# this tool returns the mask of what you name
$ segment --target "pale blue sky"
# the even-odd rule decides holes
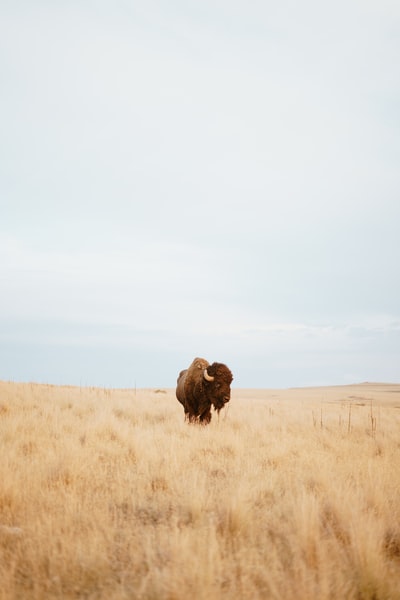
[[[400,167],[400,4],[394,1],[340,0],[335,3],[263,1],[99,1],[61,2],[2,0],[0,14],[0,379],[111,386],[174,387],[177,373],[197,355],[229,364],[237,387],[282,387],[364,381],[400,381]]]

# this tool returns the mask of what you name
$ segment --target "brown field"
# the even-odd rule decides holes
[[[114,390],[0,382],[0,600],[61,598],[171,600],[264,599],[331,600],[400,600],[400,385],[368,384],[340,387],[280,390],[234,390],[229,409],[207,427],[184,424],[182,409],[171,390]]]

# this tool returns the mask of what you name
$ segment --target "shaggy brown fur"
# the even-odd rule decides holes
[[[180,372],[177,382],[176,395],[178,400],[184,407],[185,420],[192,422],[198,422],[202,424],[208,424],[211,420],[211,405],[218,413],[230,399],[230,386],[233,379],[232,373],[226,365],[215,362],[210,365],[204,358],[195,358],[189,368]],[[207,373],[208,377],[213,377],[214,381],[208,381],[205,377],[205,368]]]

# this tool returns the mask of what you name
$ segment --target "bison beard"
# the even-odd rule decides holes
[[[177,380],[176,396],[178,400],[184,407],[185,420],[192,422],[197,422],[205,425],[211,421],[211,407],[213,406],[218,413],[230,399],[230,386],[233,379],[232,373],[226,365],[215,362],[210,365],[205,359],[199,358],[195,358],[188,369],[181,371]]]

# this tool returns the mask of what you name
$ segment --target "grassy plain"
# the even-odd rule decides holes
[[[114,390],[0,382],[0,600],[61,598],[171,600],[257,600],[266,599],[328,600],[400,600],[400,385],[369,384],[341,387],[281,390],[234,390],[230,405],[206,427],[184,424],[182,409],[171,390]]]

